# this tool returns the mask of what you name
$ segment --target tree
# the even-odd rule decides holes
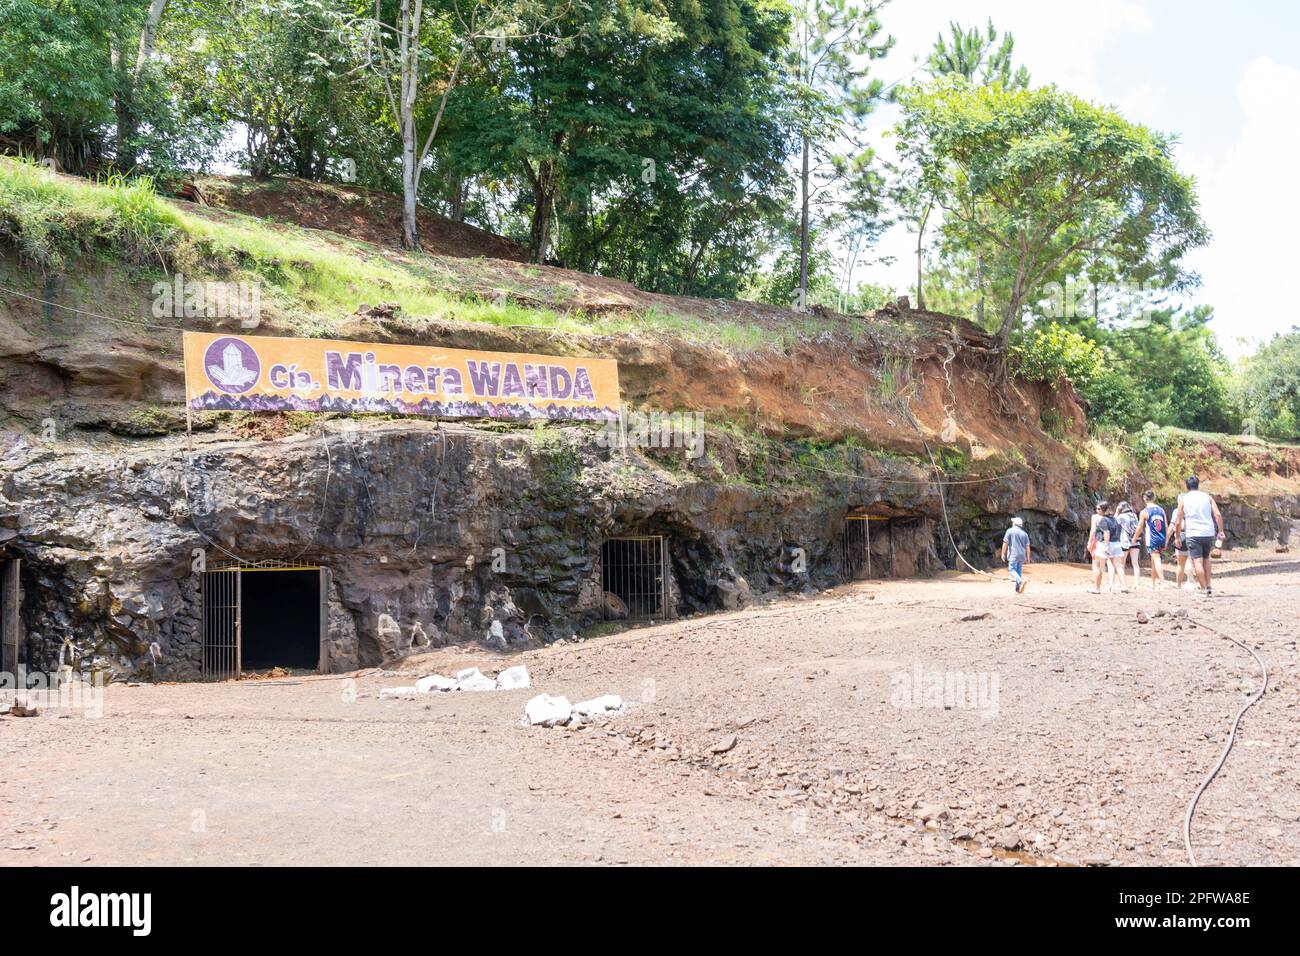
[[[1028,89],[1030,79],[1029,72],[1023,65],[1013,68],[1012,59],[1015,42],[1010,31],[999,34],[990,17],[984,32],[975,27],[964,29],[954,21],[950,21],[948,38],[938,35],[928,60],[928,72],[932,78],[950,75],[962,75],[968,82],[986,86],[998,86],[1017,89]],[[975,316],[978,324],[983,325],[985,321],[985,263],[982,249],[978,247],[974,251],[974,277],[976,289]],[[917,285],[918,302],[923,308],[922,271],[923,235],[931,210],[928,204],[918,219],[918,260]],[[951,248],[948,253],[962,257],[964,250]]]
[[[54,159],[62,169],[84,173],[113,161],[126,171],[136,166],[145,147],[141,129],[149,126],[152,166],[168,166],[168,156],[184,153],[190,144],[173,142],[181,132],[165,88],[156,82],[151,58],[167,0],[3,0],[0,4],[0,131],[11,148]]]
[[[451,95],[484,46],[502,54],[512,42],[530,38],[546,37],[553,43],[564,39],[548,30],[568,9],[567,3],[560,11],[551,11],[543,0],[431,0],[427,8],[423,0],[375,0],[374,16],[366,23],[368,40],[366,60],[375,67],[383,81],[391,115],[400,133],[403,204],[403,244],[409,249],[420,249],[417,210],[421,174],[443,119]],[[422,116],[419,108],[430,94],[437,106],[431,121]],[[429,90],[430,76],[435,73],[441,77],[437,88]],[[420,138],[422,118],[427,124],[427,134]]]
[[[886,0],[868,0],[860,5],[843,0],[798,0],[793,4],[794,32],[788,61],[798,95],[799,145],[799,187],[800,205],[798,239],[800,268],[797,305],[802,308],[807,302],[812,203],[818,194],[839,180],[848,166],[842,151],[849,118],[861,120],[874,106],[884,87],[879,79],[867,81],[870,62],[885,55],[893,46],[893,38],[884,34],[877,14]]]
[[[114,35],[111,56],[117,78],[115,98],[117,164],[123,168],[130,169],[136,165],[137,156],[135,139],[138,133],[145,73],[153,54],[156,37],[168,0],[150,0],[144,14],[133,56],[128,40],[130,36]]]
[[[947,75],[960,75],[970,82],[985,86],[998,85],[1009,88],[1028,89],[1030,76],[1026,67],[1012,67],[1014,39],[1010,31],[1000,35],[990,17],[984,32],[975,27],[964,29],[957,23],[950,21],[948,39],[939,34],[928,58],[928,71],[932,77]]]
[[[359,109],[380,110],[373,91],[366,89],[367,76],[352,63],[352,49],[344,26],[349,0],[172,0],[172,17],[159,43],[166,56],[168,79],[178,95],[199,105],[224,130],[237,123],[244,135],[242,164],[258,179],[282,172],[311,180],[323,178],[338,139],[364,122],[354,114]]]
[[[1291,441],[1300,440],[1300,326],[1287,333],[1277,335],[1253,355],[1244,360],[1237,376],[1236,392],[1247,427],[1254,432],[1274,438]]]
[[[592,8],[577,5],[555,28],[574,40],[558,46],[541,36],[510,44],[509,55],[492,58],[452,105],[458,123],[455,140],[448,142],[447,159],[461,168],[514,176],[528,221],[527,242],[532,261],[557,261],[568,267],[617,275],[655,291],[732,295],[752,267],[752,249],[778,213],[793,123],[788,89],[782,82],[780,57],[788,36],[788,15],[778,6],[757,0],[622,0]]]
[[[973,86],[961,76],[951,76],[902,93],[903,118],[899,125],[900,151],[917,172],[921,189],[944,211],[944,233],[969,247],[988,249],[1011,280],[997,337],[1004,350],[1026,306],[1042,285],[1063,268],[1101,259],[1122,280],[1179,287],[1195,284],[1195,275],[1184,272],[1180,263],[1185,252],[1208,241],[1208,231],[1200,219],[1193,180],[1175,168],[1170,139],[1051,86],[1034,90]]]

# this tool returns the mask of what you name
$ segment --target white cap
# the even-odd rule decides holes
[[[1023,520],[1020,516],[1016,516],[1012,518],[1012,524],[1017,527],[1023,526]]]

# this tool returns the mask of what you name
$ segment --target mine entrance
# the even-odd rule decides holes
[[[645,620],[666,617],[668,610],[668,554],[663,535],[641,535],[609,538],[602,544],[602,587],[605,594],[605,618],[625,618],[631,620]]]
[[[845,518],[840,540],[842,578],[846,581],[888,577],[911,577],[927,571],[929,525],[923,517],[911,515],[889,516],[882,515],[848,514]]]
[[[238,678],[246,671],[279,667],[327,671],[326,637],[328,568],[261,561],[255,564],[234,564],[209,570],[203,574],[203,646],[202,675],[207,679]]]
[[[0,671],[9,674],[16,674],[18,670],[21,621],[19,617],[20,597],[19,575],[21,566],[20,559],[0,559]]]

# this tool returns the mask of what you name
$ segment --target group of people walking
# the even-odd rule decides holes
[[[1177,560],[1174,588],[1195,587],[1206,596],[1212,595],[1211,553],[1223,545],[1224,523],[1215,499],[1200,489],[1197,475],[1186,479],[1186,492],[1180,495],[1171,517],[1157,501],[1153,490],[1144,492],[1142,510],[1136,510],[1128,501],[1098,503],[1090,523],[1087,546],[1093,569],[1092,593],[1102,593],[1103,576],[1110,591],[1129,590],[1126,581],[1127,566],[1132,565],[1134,589],[1140,586],[1142,557],[1149,557],[1152,590],[1163,586],[1164,574],[1162,553],[1171,547]],[[1023,593],[1027,585],[1022,568],[1030,561],[1031,545],[1021,517],[1015,517],[1004,535],[1001,557],[1007,562],[1016,593]],[[1188,564],[1195,582],[1188,579]]]

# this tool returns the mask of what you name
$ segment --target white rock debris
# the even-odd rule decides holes
[[[540,694],[529,701],[525,708],[525,723],[531,725],[576,727],[596,719],[620,712],[623,708],[623,700],[616,695],[604,695],[572,705],[565,697],[552,697],[547,694]]]
[[[484,674],[477,668],[469,668],[459,671],[454,678],[436,674],[432,674],[419,678],[413,687],[388,688],[380,691],[379,696],[385,698],[404,697],[427,693],[456,691],[477,692],[500,690],[524,689],[532,687],[530,674],[524,664],[503,669],[495,679]]]
[[[589,700],[580,702],[573,705],[573,711],[584,717],[602,716],[607,713],[618,712],[622,710],[623,702],[621,697],[611,694],[607,694]]]
[[[500,671],[495,679],[499,689],[525,689],[531,687],[531,678],[525,666],[519,665]]]
[[[525,718],[530,725],[555,726],[567,723],[572,715],[572,706],[566,697],[552,697],[547,694],[540,694],[530,700],[525,707]]]
[[[457,673],[455,690],[471,692],[490,691],[498,689],[496,680],[481,673],[478,668],[468,668]]]
[[[415,689],[420,693],[428,693],[432,691],[449,691],[455,689],[457,683],[455,679],[436,674],[432,674],[421,678],[415,683]]]

